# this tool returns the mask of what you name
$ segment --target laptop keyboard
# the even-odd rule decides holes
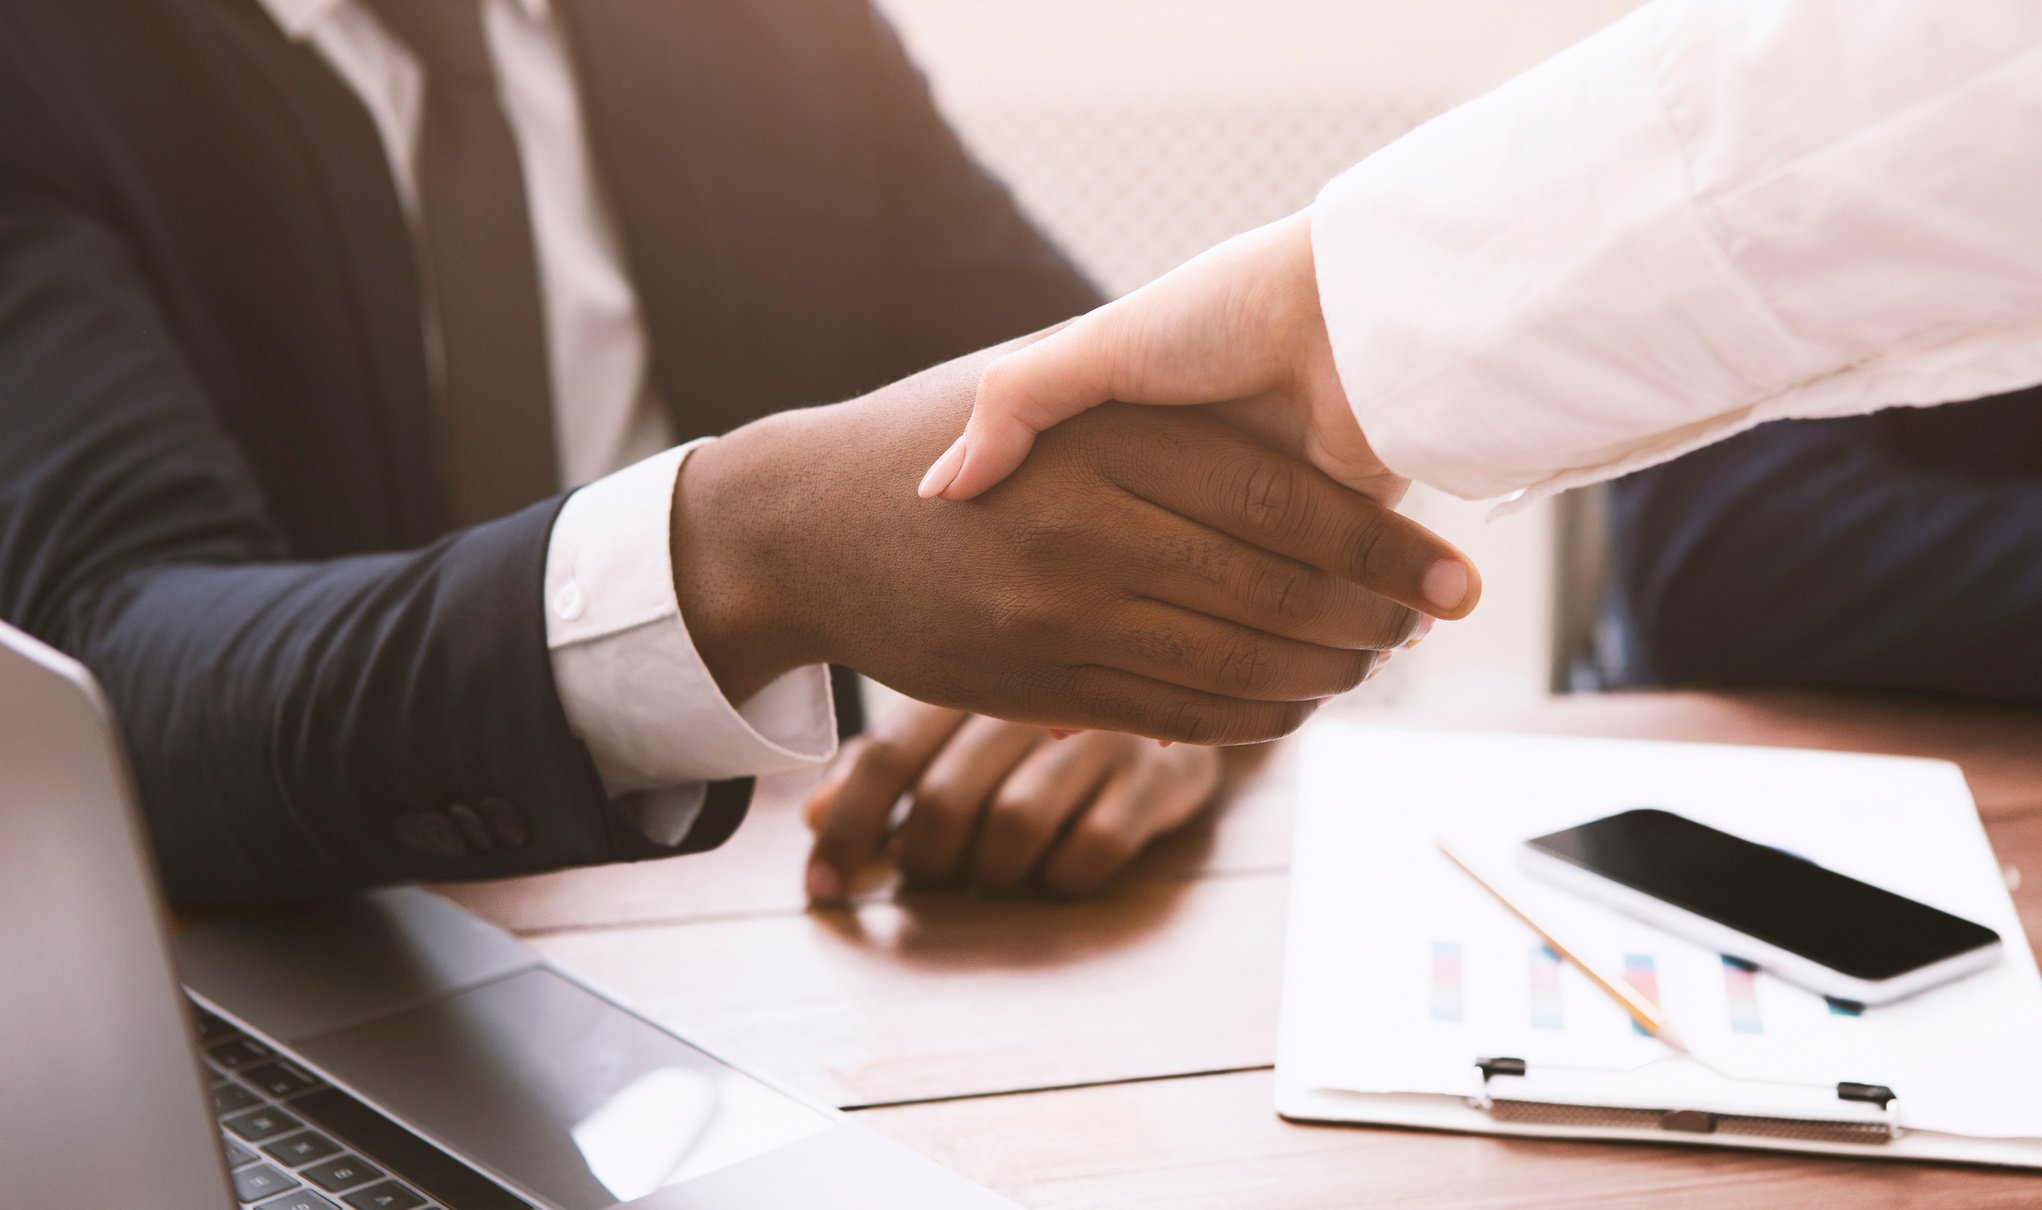
[[[531,1210],[530,1206],[354,1097],[338,1089],[221,1018],[195,1005],[215,1113],[219,1120],[228,1168],[240,1205],[258,1210]]]

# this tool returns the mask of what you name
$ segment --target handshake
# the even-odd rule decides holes
[[[954,361],[847,403],[782,414],[741,429],[691,455],[677,484],[672,543],[675,580],[697,648],[728,698],[743,702],[792,669],[821,662],[845,664],[924,702],[1059,728],[1109,730],[1210,746],[1267,741],[1296,729],[1323,700],[1356,687],[1437,618],[1462,618],[1479,597],[1477,572],[1455,548],[1393,511],[1405,484],[1375,461],[1338,385],[1313,282],[1302,216],[1223,245],[1158,282],[1050,333]],[[1210,404],[1167,410],[1135,404]]]

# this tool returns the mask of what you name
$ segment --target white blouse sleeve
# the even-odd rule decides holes
[[[1376,451],[1396,471],[1466,498],[1546,494],[1660,462],[1770,419],[1840,415],[1972,398],[2042,382],[2042,2],[1995,0],[1936,6],[1915,0],[1656,0],[1580,45],[1406,137],[1334,180],[1315,205],[1312,236],[1322,298],[1342,382]]]

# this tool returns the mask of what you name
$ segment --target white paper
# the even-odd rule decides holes
[[[1444,835],[1527,910],[1611,973],[1650,971],[1656,998],[1677,1032],[1709,1067],[1742,1081],[1821,1086],[1844,1080],[1886,1084],[1898,1091],[1904,1126],[1981,1137],[2042,1138],[2042,981],[1959,770],[1944,762],[1723,746],[1405,731],[1356,726],[1326,727],[1306,739],[1280,1063],[1312,1086],[1361,1093],[1472,1094],[1477,1056],[1520,1056],[1533,1064],[1631,1072],[1613,1085],[1635,1104],[1684,1084],[1681,1059],[1637,1030],[1621,1007],[1571,966],[1545,955],[1541,939],[1438,851]],[[2003,937],[2006,957],[1989,970],[1856,1016],[1764,973],[1738,970],[1717,954],[1532,879],[1516,869],[1513,846],[1530,837],[1643,805],[1661,807],[1984,923]],[[1752,1107],[1763,1108],[1767,1088],[1754,1083]],[[1806,1092],[1788,1086],[1778,1094],[1805,1102]]]

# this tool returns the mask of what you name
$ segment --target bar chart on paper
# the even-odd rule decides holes
[[[1601,1017],[1598,1007],[1609,1004],[1607,996],[1574,973],[1568,963],[1544,943],[1532,943],[1522,951],[1524,1021],[1532,1031],[1559,1031],[1569,1028],[1570,1011]],[[1702,1034],[1723,1034],[1759,1037],[1767,1032],[1761,1001],[1761,972],[1755,964],[1728,954],[1717,956],[1715,967],[1721,974],[1714,996],[1681,1005],[1681,1024]],[[1437,1023],[1462,1025],[1467,1019],[1465,945],[1459,940],[1440,939],[1430,944],[1429,1017]],[[1620,969],[1627,983],[1647,998],[1664,1005],[1656,953],[1633,950],[1622,953]],[[1846,1001],[1815,998],[1788,986],[1776,985],[1765,994],[1768,1001],[1783,997],[1802,1000],[1802,1013],[1855,1019],[1864,1015],[1865,1007]],[[1621,1016],[1609,1018],[1616,1026],[1626,1024],[1633,1036],[1647,1037],[1637,1023]],[[1711,1014],[1717,1019],[1714,1027],[1696,1018]],[[1487,987],[1489,979],[1477,976],[1477,982]]]
[[[1733,1032],[1747,1034],[1763,1034],[1764,1028],[1757,997],[1757,969],[1755,965],[1730,955],[1724,955],[1722,959],[1726,998],[1730,1027]]]
[[[1425,1064],[1438,1073],[1460,1069],[1479,1056],[1508,1055],[1551,1066],[1628,1070],[1663,1062],[1673,1052],[1638,1025],[1618,1000],[1559,954],[1475,881],[1449,866],[1450,872],[1422,883],[1425,902],[1415,913],[1433,924],[1431,936],[1377,932],[1359,953],[1351,1005],[1361,1027],[1356,1036],[1400,1036],[1399,1055],[1356,1053],[1355,1062],[1379,1073]],[[1872,1008],[1828,999],[1780,980],[1740,956],[1715,952],[1530,879],[1511,862],[1508,838],[1462,843],[1480,864],[1481,878],[1508,885],[1513,903],[1535,904],[1536,918],[1585,960],[1655,1003],[1694,1056],[1726,1076],[1820,1085],[1884,1074],[1890,1007]],[[1384,990],[1423,997],[1417,1004]]]

